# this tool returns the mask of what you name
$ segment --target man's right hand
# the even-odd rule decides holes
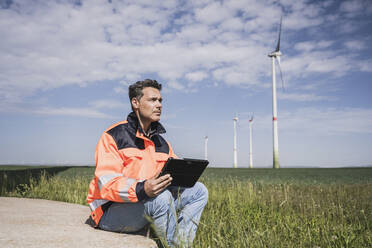
[[[144,184],[144,188],[145,192],[148,197],[154,197],[158,195],[164,190],[171,184],[172,178],[170,175],[171,174],[167,174],[157,178],[158,175],[150,179],[146,180]]]

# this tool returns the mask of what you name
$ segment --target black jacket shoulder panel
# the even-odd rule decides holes
[[[165,139],[159,135],[153,135],[151,138],[155,145],[155,152],[159,152],[169,154],[169,146]]]
[[[144,140],[137,138],[135,133],[131,132],[130,128],[127,122],[114,127],[106,132],[113,137],[113,138],[116,143],[118,150],[120,150],[126,148],[130,148],[145,149],[144,142]]]

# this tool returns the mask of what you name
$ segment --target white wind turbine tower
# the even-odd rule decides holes
[[[205,160],[208,160],[208,136],[205,136],[205,145],[204,149],[205,155],[204,153]]]
[[[281,17],[280,23],[278,41],[275,51],[274,51],[268,55],[272,60],[272,92],[273,100],[272,104],[273,108],[273,168],[280,168],[279,160],[278,147],[278,139],[277,120],[277,108],[276,87],[276,81],[275,62],[275,58],[278,62],[279,69],[281,75],[280,61],[280,57],[282,54],[280,51],[280,41],[281,33],[282,19]],[[281,76],[282,81],[283,84],[283,80]]]
[[[250,138],[249,142],[250,140],[249,151],[249,168],[253,168],[253,154],[252,149],[253,151],[252,146],[252,130],[253,118],[254,116],[252,115],[251,119],[249,121],[249,134]]]
[[[236,168],[237,168],[237,127],[236,129],[237,125],[238,118],[236,115],[233,119],[234,127],[234,136],[233,153],[234,158],[233,167]]]

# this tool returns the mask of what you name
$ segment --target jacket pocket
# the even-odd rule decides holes
[[[142,151],[139,150],[135,148],[127,148],[122,151],[124,155],[124,158],[127,159],[134,158],[141,159],[143,158],[143,154]]]
[[[156,153],[155,156],[156,161],[159,162],[166,162],[168,160],[169,156],[168,154],[164,153]]]
[[[142,159],[143,159],[143,152],[135,148],[127,148],[122,151],[123,153],[123,163],[124,167],[137,168],[135,169],[134,170],[135,175],[136,173],[135,171],[140,167]]]

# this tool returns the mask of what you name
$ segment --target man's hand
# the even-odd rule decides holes
[[[163,190],[171,184],[172,179],[169,173],[165,175],[157,178],[158,175],[150,179],[146,180],[144,184],[144,188],[146,195],[150,197],[154,197],[161,193]]]

